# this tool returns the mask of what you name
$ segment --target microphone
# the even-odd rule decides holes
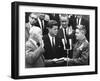
[[[66,50],[65,41],[66,40],[62,39],[63,47],[64,45],[64,50]]]
[[[72,49],[72,39],[69,39],[70,49],[71,51]]]

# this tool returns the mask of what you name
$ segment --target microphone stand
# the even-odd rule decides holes
[[[66,59],[67,58],[66,62],[67,60],[67,67],[68,65],[68,60],[69,50],[71,49],[67,49],[66,46],[65,41],[67,40],[63,39],[62,40],[64,47],[64,51],[66,51],[67,55]]]
[[[67,49],[66,46],[65,42],[66,43],[65,41],[67,40],[63,39],[62,38],[62,42],[64,46],[64,50],[66,51],[67,55],[67,60],[66,58],[67,64],[68,67],[68,62],[69,50],[73,49],[72,48],[72,39],[69,39],[69,43],[70,47],[71,48]]]
[[[67,67],[68,66],[68,62],[69,50],[73,49],[72,48],[72,39],[68,39],[68,40],[67,42],[65,34],[64,37],[65,39],[62,39],[63,44],[64,46],[64,50],[67,51],[67,61],[66,59],[67,63]],[[70,29],[68,31],[68,35],[72,35],[71,34],[73,31],[71,26]],[[69,49],[66,48],[66,45],[69,40]]]

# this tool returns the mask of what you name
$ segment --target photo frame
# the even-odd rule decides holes
[[[11,12],[12,18],[11,16],[12,24],[12,31],[11,35],[12,35],[11,41],[12,45],[11,62],[11,76],[13,79],[17,79],[34,78],[50,77],[63,76],[81,75],[96,74],[97,74],[97,64],[98,66],[97,57],[97,51],[98,47],[97,34],[97,23],[98,25],[97,16],[97,7],[95,6],[86,6],[76,5],[58,4],[40,3],[22,2],[12,2],[11,6],[12,14]],[[89,32],[88,30],[89,38],[89,65],[83,66],[70,66],[52,67],[48,67],[30,68],[25,68],[25,24],[28,20],[27,16],[28,17],[29,16],[28,14],[33,12],[36,13],[54,13],[61,14],[76,15],[76,14],[84,16],[85,14],[85,19],[86,17],[89,21]]]

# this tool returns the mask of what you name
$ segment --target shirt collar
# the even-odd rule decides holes
[[[54,38],[54,39],[55,40],[55,38],[56,37],[52,37],[49,32],[48,35],[50,39],[51,45],[52,43],[52,38]],[[56,42],[54,41],[54,43]]]
[[[51,39],[54,38],[56,37],[52,37],[49,32],[48,35]]]

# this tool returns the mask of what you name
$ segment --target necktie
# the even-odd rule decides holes
[[[66,34],[66,29],[64,29],[65,33],[65,45],[68,50],[70,46],[69,43],[69,39],[67,35]]]
[[[67,32],[66,34],[66,29],[64,29],[65,34],[65,38],[66,36]]]
[[[79,18],[77,18],[77,25],[79,25]]]
[[[54,48],[54,37],[52,37],[52,45]]]
[[[66,29],[64,29],[64,38],[66,44]]]
[[[41,20],[42,30],[43,28],[43,20]]]

